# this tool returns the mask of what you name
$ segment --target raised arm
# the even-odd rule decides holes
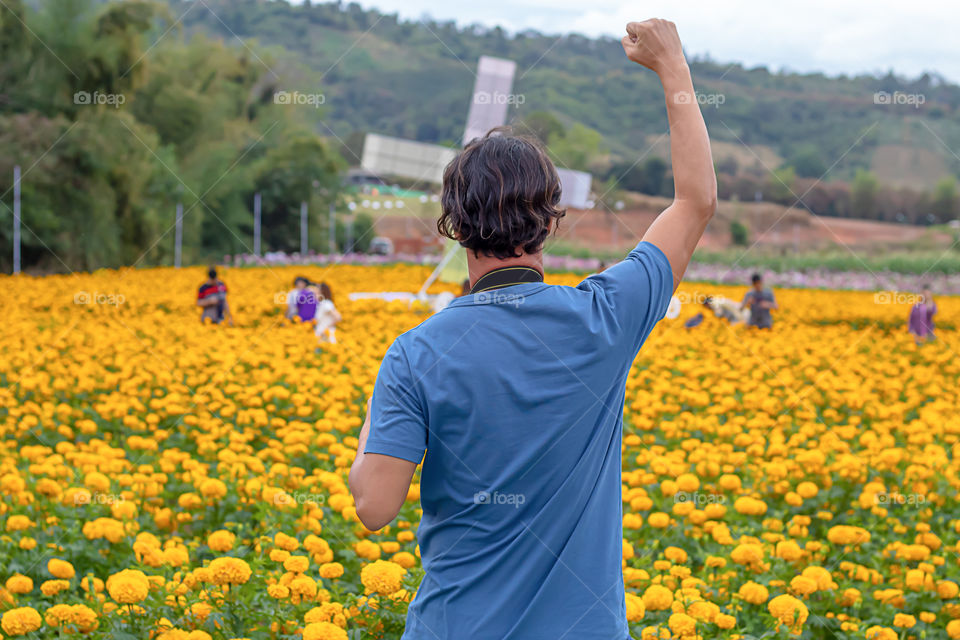
[[[664,89],[668,116],[675,191],[674,202],[656,218],[642,239],[655,245],[666,255],[672,269],[675,289],[681,281],[695,248],[716,208],[717,187],[708,134],[702,117],[689,70],[675,25],[669,21],[655,19],[628,24],[622,43],[628,58],[656,72]]]

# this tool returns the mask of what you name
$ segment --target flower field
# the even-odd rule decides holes
[[[223,272],[237,326],[201,326],[193,301],[204,274],[200,268],[127,270],[41,278],[0,278],[5,313],[0,352],[0,636],[22,638],[293,639],[400,638],[407,605],[422,576],[415,538],[419,507],[416,477],[398,521],[375,533],[357,521],[346,479],[380,360],[394,337],[428,317],[429,309],[374,301],[347,301],[350,291],[416,291],[429,273],[428,266],[243,267]],[[693,331],[682,328],[695,306],[657,327],[637,359],[627,384],[623,454],[624,571],[628,617],[634,638],[960,638],[960,332],[960,298],[939,297],[938,341],[917,347],[904,328],[908,307],[897,295],[781,289],[772,333],[729,326],[711,317]],[[319,350],[310,328],[283,321],[282,295],[298,274],[330,283],[343,318],[336,343]],[[739,300],[746,288],[684,283],[683,300],[719,293]],[[575,285],[575,275],[551,275],[547,282]]]

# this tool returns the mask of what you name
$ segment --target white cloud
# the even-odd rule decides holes
[[[626,22],[656,16],[675,20],[689,54],[708,54],[718,62],[741,62],[748,66],[766,65],[773,70],[820,71],[833,75],[894,70],[901,75],[916,76],[926,71],[937,72],[954,81],[960,81],[960,48],[956,43],[956,26],[960,21],[960,5],[944,0],[921,3],[892,0],[858,1],[814,0],[793,4],[754,0],[730,0],[720,3],[697,0],[649,0],[643,4],[614,0],[489,0],[482,2],[442,2],[438,0],[364,0],[362,4],[416,20],[427,14],[439,20],[453,20],[462,25],[477,23],[502,26],[511,31],[533,28],[548,33],[580,32],[589,35],[620,35]],[[645,15],[637,14],[640,5]]]

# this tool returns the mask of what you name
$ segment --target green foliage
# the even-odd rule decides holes
[[[374,229],[374,220],[368,213],[359,213],[349,221],[338,220],[336,231],[337,243],[339,250],[345,253],[366,253],[375,234]]]
[[[775,202],[786,204],[792,204],[796,199],[794,186],[796,178],[794,167],[786,166],[775,171],[770,175],[765,193],[766,198]]]
[[[14,164],[22,167],[23,263],[26,268],[61,271],[138,264],[171,263],[176,202],[184,203],[183,261],[189,263],[251,249],[253,191],[261,190],[264,204],[264,251],[299,247],[299,202],[306,199],[317,213],[337,197],[342,160],[337,151],[315,133],[320,110],[304,104],[275,104],[274,93],[280,90],[316,91],[318,77],[301,65],[276,58],[274,52],[251,43],[232,47],[197,34],[187,40],[166,6],[138,0],[104,3],[93,0],[50,0],[36,8],[17,0],[0,9],[0,195],[0,242],[9,248],[12,200],[11,177]],[[9,268],[10,252],[0,252],[0,268]]]
[[[851,186],[851,211],[852,217],[861,218],[871,217],[877,205],[877,194],[879,185],[876,177],[868,171],[864,170],[858,170]]]
[[[936,216],[940,221],[949,221],[958,217],[958,197],[956,181],[952,177],[947,177],[938,182],[934,191],[930,209],[932,214]]]
[[[736,246],[747,246],[749,243],[749,232],[747,227],[740,220],[732,220],[730,223],[730,234],[732,243]]]
[[[577,123],[559,135],[554,133],[550,135],[549,151],[552,159],[558,168],[563,168],[582,171],[589,171],[596,166],[597,161],[607,151],[603,137],[599,132],[581,124]]]
[[[819,178],[827,172],[827,167],[822,158],[821,152],[816,145],[810,144],[804,144],[797,147],[790,156],[787,162],[788,165],[793,167],[797,176],[805,178]]]

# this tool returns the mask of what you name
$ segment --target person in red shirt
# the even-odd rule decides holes
[[[217,271],[215,267],[210,267],[208,271],[208,279],[198,288],[197,305],[203,309],[201,317],[201,322],[209,321],[215,324],[220,324],[225,318],[232,327],[233,325],[233,318],[226,298],[227,290],[226,284],[217,278]]]

